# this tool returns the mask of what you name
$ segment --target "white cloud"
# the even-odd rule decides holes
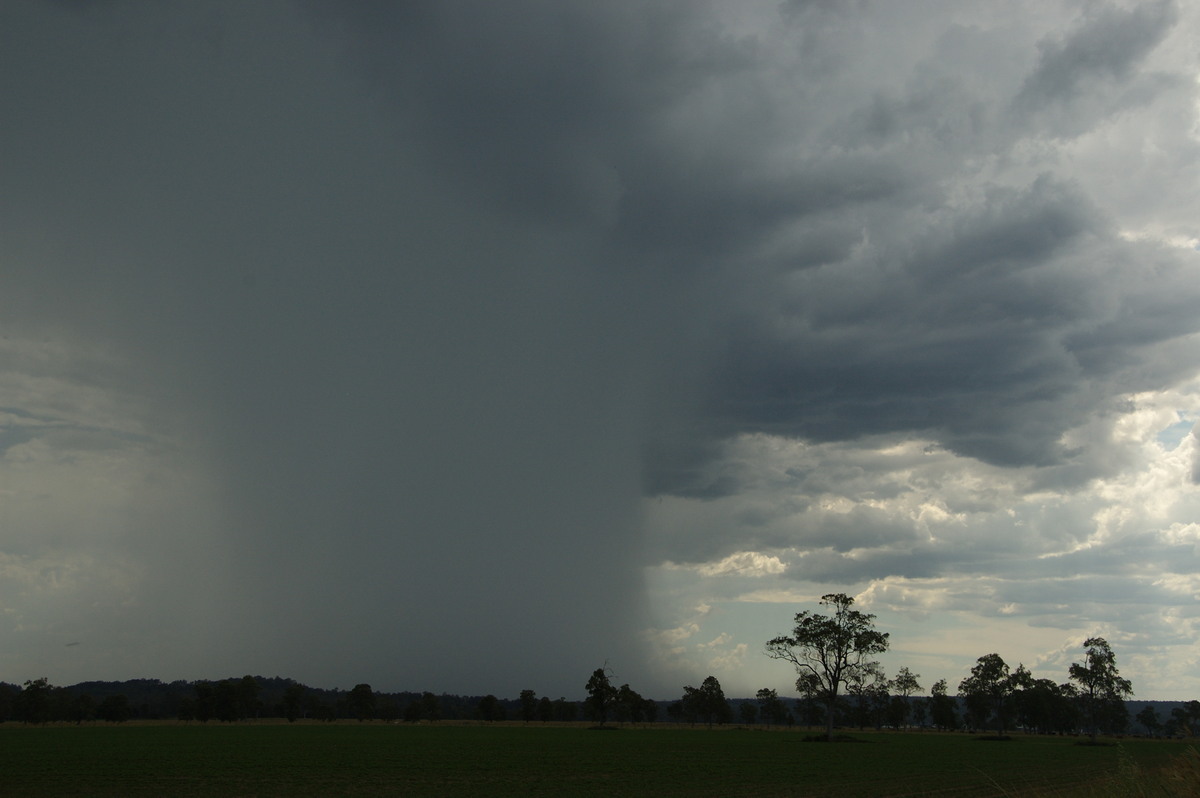
[[[747,551],[732,554],[715,563],[703,565],[696,567],[701,576],[716,576],[731,575],[751,577],[760,577],[783,573],[786,567],[778,557],[763,554],[756,552]]]
[[[748,644],[740,643],[721,651],[718,655],[711,657],[708,661],[708,668],[715,673],[722,673],[735,672],[744,666],[748,649]]]
[[[1078,424],[1064,439],[1084,462],[1100,463],[1090,481],[1060,480],[1064,467],[1005,469],[959,457],[921,439],[865,438],[853,444],[809,444],[751,435],[732,444],[723,465],[740,490],[715,499],[665,501],[650,517],[669,530],[673,512],[698,522],[701,508],[714,523],[689,525],[692,536],[666,543],[712,557],[690,565],[691,585],[674,589],[727,608],[732,603],[814,609],[823,592],[855,592],[860,605],[890,624],[894,643],[908,657],[949,677],[987,650],[1052,671],[1060,658],[1046,652],[1073,647],[1088,635],[1103,634],[1115,643],[1126,671],[1150,695],[1166,695],[1198,683],[1191,677],[1169,684],[1154,670],[1171,657],[1192,657],[1200,648],[1193,617],[1200,595],[1195,573],[1200,567],[1200,529],[1193,520],[1200,511],[1200,492],[1189,478],[1196,440],[1191,435],[1165,445],[1160,433],[1195,415],[1200,397],[1197,381],[1190,380],[1168,389],[1123,397],[1121,409]],[[780,563],[733,592],[718,586],[752,550]],[[705,622],[704,633],[734,634],[733,628]],[[856,527],[838,527],[831,518],[854,518]]]
[[[706,643],[697,644],[697,647],[703,649],[711,649],[717,647],[723,647],[733,640],[732,636],[729,633],[723,632],[712,640]]]
[[[647,634],[655,641],[662,645],[672,646],[695,635],[700,629],[699,625],[695,623],[691,623],[673,629],[665,630],[653,630]]]

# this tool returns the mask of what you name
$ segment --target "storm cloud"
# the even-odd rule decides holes
[[[1098,624],[1133,630],[1126,603],[1152,615],[1195,603],[1180,580],[1192,573],[1197,357],[1196,56],[1185,42],[1194,11],[1174,4],[1033,4],[1022,10],[967,3],[882,4],[294,3],[108,4],[19,3],[3,10],[0,93],[5,103],[0,229],[1,667],[15,680],[282,674],[330,686],[577,695],[588,672],[608,660],[621,680],[656,692],[709,656],[732,674],[758,627],[718,626],[716,606],[745,610],[845,586],[901,622],[939,607],[1074,633]],[[1195,644],[1194,628],[1180,624],[1144,648]],[[692,634],[711,635],[702,653],[675,645]]]

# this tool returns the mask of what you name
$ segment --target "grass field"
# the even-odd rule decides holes
[[[361,724],[232,725],[0,726],[0,796],[331,796],[335,795],[472,796],[512,795],[687,796],[1021,796],[1200,795],[1200,769],[1188,743],[1128,739],[1114,745],[1082,746],[1072,739],[1016,736],[1009,742],[985,741],[963,734],[909,733],[865,733],[855,735],[862,743],[804,743],[805,732],[734,729],[635,728],[598,732],[575,726],[389,725],[376,722]]]

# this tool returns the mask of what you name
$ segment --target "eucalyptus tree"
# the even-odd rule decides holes
[[[520,691],[519,695],[521,714],[522,718],[525,723],[529,723],[536,717],[538,704],[535,691],[531,689],[525,689]]]
[[[931,721],[935,727],[945,730],[952,730],[958,728],[958,715],[956,701],[948,693],[948,685],[946,679],[941,679],[932,685],[929,703]]]
[[[39,724],[49,722],[51,715],[51,696],[54,689],[45,676],[34,680],[27,680],[20,691],[15,697],[13,702],[17,718],[27,724]]]
[[[1077,697],[1078,692],[1074,684],[1056,684],[1052,679],[1040,678],[1031,680],[1014,697],[1017,722],[1028,731],[1037,731],[1043,733],[1063,733],[1072,731],[1078,727]]]
[[[847,682],[847,694],[854,700],[849,708],[850,720],[862,730],[869,724],[878,727],[884,722],[888,703],[890,698],[889,682],[880,664],[876,662],[861,670]]]
[[[1143,726],[1151,736],[1157,737],[1162,725],[1157,712],[1153,706],[1147,705],[1136,715],[1136,718]]]
[[[893,694],[902,699],[899,721],[901,726],[906,725],[908,720],[910,696],[923,688],[918,681],[920,674],[913,674],[907,666],[900,669],[895,678],[890,681],[888,685]]]
[[[980,726],[986,725],[990,715],[994,717],[1001,735],[1006,731],[1008,714],[1014,693],[1021,687],[1029,682],[1031,677],[1022,664],[1014,673],[998,654],[992,653],[980,657],[968,677],[959,683],[959,693],[965,700],[969,711]]]
[[[588,697],[585,701],[585,705],[590,716],[602,726],[608,718],[609,712],[613,708],[618,696],[618,689],[612,685],[608,670],[602,667],[595,670],[585,686]]]
[[[769,688],[762,688],[757,691],[756,696],[760,709],[759,714],[770,724],[784,724],[787,712],[787,708],[778,697],[776,690]]]
[[[1092,637],[1084,641],[1085,654],[1083,663],[1071,663],[1069,670],[1069,678],[1078,684],[1081,702],[1090,727],[1089,733],[1094,741],[1101,725],[1109,726],[1114,718],[1120,718],[1123,714],[1125,699],[1133,694],[1130,680],[1121,677],[1115,663],[1115,656],[1106,640],[1101,637]]]
[[[704,680],[699,688],[685,686],[682,702],[685,715],[704,722],[710,727],[715,723],[727,723],[732,717],[732,710],[716,677],[710,675]]]
[[[283,702],[284,713],[289,723],[295,722],[301,715],[301,706],[307,689],[304,685],[297,682],[291,682],[285,689],[283,695]]]
[[[374,716],[376,704],[376,696],[370,685],[365,683],[356,684],[346,697],[347,707],[352,716],[361,722]]]
[[[646,699],[627,684],[623,684],[617,690],[613,705],[617,719],[622,722],[627,721],[635,723],[652,722],[657,709],[656,705],[652,700]]]
[[[826,724],[827,714],[819,680],[814,673],[804,673],[795,680],[795,687],[799,697],[796,706],[801,724],[807,727],[813,727]],[[842,709],[839,702],[838,710]]]
[[[767,642],[765,652],[770,658],[783,660],[792,664],[801,679],[812,679],[826,705],[826,735],[832,741],[836,703],[842,686],[861,681],[866,674],[875,670],[878,665],[872,657],[887,650],[890,636],[874,629],[874,615],[852,609],[854,599],[845,593],[823,595],[820,604],[833,610],[831,616],[803,610],[795,615],[795,624],[792,634],[775,638]]]

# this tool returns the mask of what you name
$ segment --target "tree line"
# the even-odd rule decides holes
[[[781,697],[774,688],[761,688],[753,698],[726,698],[717,678],[709,675],[698,687],[685,686],[681,697],[673,701],[645,699],[626,684],[614,687],[608,667],[588,681],[588,699],[582,702],[538,696],[533,690],[521,690],[518,699],[411,692],[381,693],[362,683],[349,691],[310,687],[290,679],[251,677],[167,683],[151,679],[116,682],[88,682],[68,687],[53,686],[44,678],[17,685],[0,683],[0,722],[121,722],[137,719],[178,719],[187,722],[233,722],[264,718],[329,721],[349,719],[416,722],[448,720],[517,721],[541,723],[587,721],[598,724],[650,723],[729,724],[815,727],[826,723],[826,706],[814,692],[793,700]],[[856,682],[852,690],[838,698],[834,718],[838,727],[929,726],[947,730],[985,727],[979,719],[992,711],[981,703],[973,708],[964,696],[951,694],[945,679],[933,685],[929,697],[914,696],[920,676],[903,667],[894,679]],[[1001,691],[1006,720],[1030,731],[1071,732],[1079,728],[1080,716],[1077,701],[1047,680],[1036,680],[1006,695]],[[1200,702],[1146,702],[1133,717],[1150,734],[1174,735],[1200,733]],[[1118,732],[1131,713],[1118,711],[1110,729]],[[988,656],[989,669],[996,663]]]
[[[921,696],[920,676],[903,667],[889,680],[875,657],[888,649],[889,635],[874,628],[874,616],[853,608],[854,600],[845,594],[827,594],[819,602],[832,613],[797,612],[793,632],[766,642],[765,655],[793,665],[800,698],[789,704],[772,688],[759,689],[754,699],[727,699],[717,678],[709,675],[696,687],[685,685],[680,699],[669,702],[646,699],[626,684],[616,686],[608,664],[595,670],[584,686],[588,698],[581,702],[537,696],[533,690],[522,690],[517,699],[410,692],[382,693],[363,683],[348,691],[313,688],[290,679],[255,677],[166,682],[148,679],[119,682],[87,682],[68,687],[55,687],[44,677],[19,686],[0,682],[0,720],[29,723],[102,721],[119,723],[132,719],[174,719],[204,723],[266,718],[330,720],[343,719],[425,722],[448,720],[567,722],[583,719],[597,724],[670,722],[712,725],[730,723],[823,727],[831,740],[837,727],[931,727],[939,729],[993,729],[1001,736],[1014,727],[1038,733],[1118,733],[1127,730],[1132,683],[1120,676],[1113,650],[1104,637],[1085,640],[1082,662],[1071,663],[1065,682],[1035,677],[1021,664],[1012,670],[997,652],[981,656],[952,694],[945,678],[932,685],[928,697]],[[1200,700],[1172,705],[1164,718],[1152,702],[1144,704],[1134,717],[1150,735],[1192,735],[1200,733]]]
[[[825,725],[827,736],[832,740],[835,726],[906,726],[910,721],[943,729],[994,729],[1001,737],[1015,725],[1029,732],[1098,734],[1124,732],[1129,724],[1127,700],[1134,694],[1130,681],[1121,677],[1109,642],[1100,636],[1084,640],[1082,661],[1070,664],[1065,682],[1035,677],[1021,663],[1013,670],[997,652],[980,656],[953,696],[945,678],[932,685],[929,698],[910,698],[922,689],[918,675],[903,667],[894,679],[888,679],[875,657],[888,649],[889,635],[874,628],[874,615],[853,609],[854,599],[844,594],[826,594],[820,602],[831,614],[805,611],[796,614],[793,632],[766,642],[765,655],[791,664],[797,673],[796,688],[801,695],[800,706],[806,725]],[[1172,709],[1170,717],[1163,721],[1149,704],[1137,714],[1137,719],[1149,733],[1194,734],[1200,727],[1200,702],[1192,701]]]
[[[349,690],[314,688],[288,678],[245,675],[239,678],[165,682],[151,678],[116,682],[91,681],[69,686],[53,686],[47,678],[32,679],[21,685],[0,682],[0,721],[31,723],[100,721],[118,724],[129,720],[181,720],[187,722],[236,722],[264,718],[331,721],[342,719],[425,722],[444,720],[502,720],[575,721],[582,715],[581,703],[564,699],[536,698],[532,691],[523,691],[519,699],[500,699],[493,695],[467,696],[426,692],[380,692],[363,683]]]

